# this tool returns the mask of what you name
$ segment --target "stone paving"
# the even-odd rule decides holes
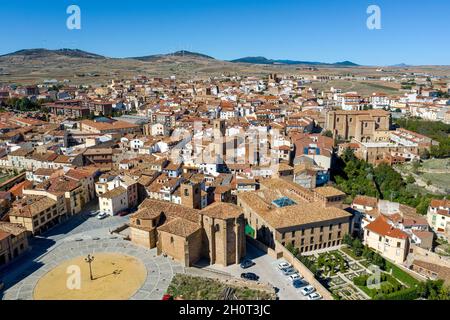
[[[98,252],[120,253],[132,256],[142,261],[147,269],[147,278],[144,284],[131,299],[162,299],[175,273],[185,273],[184,267],[170,258],[166,258],[162,256],[157,256],[156,249],[149,250],[135,245],[125,240],[119,235],[111,235],[111,231],[123,225],[128,222],[129,217],[109,217],[103,220],[88,215],[99,208],[94,202],[86,206],[83,213],[73,217],[50,230],[41,236],[33,238],[30,244],[31,250],[0,271],[0,280],[4,282],[5,286],[3,293],[0,292],[0,299],[21,299],[28,300],[32,299],[34,288],[40,278],[65,260]]]
[[[34,288],[41,277],[62,262],[72,258],[89,254],[94,254],[100,252],[125,254],[137,258],[142,261],[147,270],[147,277],[142,287],[130,298],[133,300],[160,300],[165,293],[175,273],[184,273],[184,267],[171,259],[156,255],[156,249],[149,250],[144,248],[138,247],[129,242],[119,238],[113,239],[107,238],[97,240],[65,241],[45,255],[34,261],[29,261],[30,266],[24,270],[25,275],[28,269],[29,275],[20,280],[22,274],[10,275],[5,277],[6,282],[16,283],[5,290],[3,296],[3,300],[32,300]],[[32,263],[37,263],[40,267],[32,272],[33,267]],[[11,279],[14,275],[17,279]]]

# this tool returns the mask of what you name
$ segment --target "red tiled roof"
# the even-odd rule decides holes
[[[378,201],[376,198],[367,196],[357,195],[353,201],[353,204],[366,206],[368,207],[377,208],[377,205]]]
[[[381,216],[377,217],[373,222],[368,225],[367,225],[366,229],[382,236],[386,236],[394,238],[403,239],[407,239],[408,235],[404,232],[403,231],[392,226],[388,223],[385,217]]]
[[[31,188],[33,184],[31,181],[27,180],[24,181],[12,187],[9,191],[13,196],[18,197],[23,195],[23,190],[27,188]]]

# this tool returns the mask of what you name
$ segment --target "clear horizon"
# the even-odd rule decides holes
[[[363,0],[346,0],[337,2],[329,0],[305,1],[284,0],[259,2],[255,0],[239,1],[235,0],[223,1],[193,0],[189,1],[137,0],[118,4],[100,0],[94,2],[85,0],[59,1],[44,0],[39,2],[24,0],[19,3],[13,2],[2,3],[0,17],[9,30],[4,36],[0,50],[1,55],[32,48],[60,49],[64,48],[77,49],[113,58],[125,58],[169,53],[184,50],[205,54],[225,61],[251,56],[261,56],[275,60],[279,59],[331,63],[348,61],[367,66],[389,66],[404,63],[408,65],[450,65],[448,53],[450,49],[447,14],[450,10],[450,3],[445,0],[430,0],[425,11],[423,2],[418,0],[402,1],[379,0],[375,3]],[[67,6],[77,4],[81,10],[81,30],[69,30],[66,26]],[[369,15],[366,11],[370,4],[377,4],[381,10],[381,30],[369,30],[365,24]]]

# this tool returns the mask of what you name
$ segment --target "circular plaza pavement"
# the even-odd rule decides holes
[[[91,263],[87,263],[87,257],[83,256],[67,260],[62,263],[42,277],[34,288],[33,299],[38,300],[125,300],[134,295],[144,282],[147,276],[147,270],[140,260],[127,255],[112,253],[98,253],[93,256],[89,256]]]
[[[102,254],[114,254],[118,256],[128,256],[133,258],[141,264],[145,270],[143,270],[144,276],[142,285],[136,283],[134,288],[129,288],[131,299],[144,300],[160,300],[165,293],[175,273],[184,273],[184,267],[171,259],[156,255],[156,249],[149,250],[145,248],[138,247],[129,242],[119,237],[110,236],[105,238],[81,238],[67,240],[63,241],[47,253],[35,259],[24,262],[21,272],[5,276],[5,282],[13,283],[3,293],[3,299],[8,300],[33,300],[35,289],[39,281],[48,277],[59,267],[64,266],[68,261],[85,257],[89,254],[102,256]],[[94,298],[97,299],[123,299],[127,297],[123,296],[103,296],[99,295],[94,297],[88,295],[86,299]],[[95,271],[95,260],[93,266]]]

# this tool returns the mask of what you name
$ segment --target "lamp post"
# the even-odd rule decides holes
[[[90,276],[90,280],[94,280],[93,278],[92,269],[91,265],[94,260],[94,256],[91,256],[89,253],[88,255],[85,259],[85,260],[89,265]]]

